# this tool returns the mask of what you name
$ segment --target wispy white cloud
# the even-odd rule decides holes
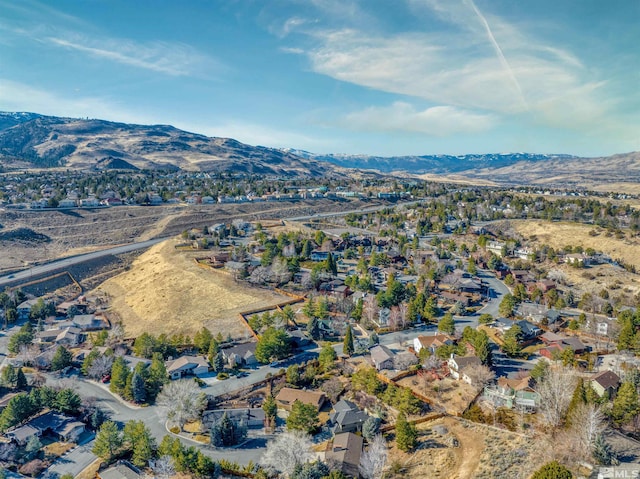
[[[160,42],[154,42],[142,43],[124,39],[109,38],[98,40],[94,40],[78,35],[74,35],[70,38],[49,36],[44,39],[48,44],[85,53],[92,57],[105,59],[127,65],[175,76],[187,76],[195,74],[206,64],[211,64],[212,60],[188,45],[176,43]]]
[[[303,29],[313,45],[305,50],[313,71],[343,81],[382,91],[426,100],[435,105],[445,105],[480,115],[511,116],[530,123],[581,131],[594,130],[604,122],[621,123],[615,116],[616,97],[608,89],[606,74],[584,65],[582,60],[564,47],[551,43],[549,39],[535,34],[535,30],[524,25],[516,25],[488,12],[481,12],[471,0],[407,0],[413,12],[433,21],[433,17],[447,24],[447,29],[392,32],[375,29],[368,30],[356,27]]]
[[[370,107],[363,110],[347,114],[341,121],[344,127],[356,130],[384,132],[411,132],[441,137],[462,133],[480,133],[491,129],[498,121],[495,115],[477,113],[450,106],[439,106],[428,108],[424,110],[416,110],[411,104],[404,102],[396,102],[389,106],[381,107]]]
[[[27,0],[21,5],[13,6],[0,2],[0,14],[4,7],[17,14],[19,18],[9,21],[0,21],[0,30],[5,32],[7,37],[27,38],[40,44],[77,52],[95,58],[173,76],[195,76],[212,77],[224,72],[229,69],[213,57],[185,43],[152,40],[142,41],[110,36],[96,30],[95,26],[83,20],[32,0]]]

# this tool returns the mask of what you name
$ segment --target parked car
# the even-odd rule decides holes
[[[110,382],[111,376],[110,374],[106,374],[101,378],[101,382],[104,383]]]

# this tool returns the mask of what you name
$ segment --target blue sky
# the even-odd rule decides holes
[[[162,123],[213,136],[232,137],[250,144],[298,148],[315,152],[387,155],[509,152],[564,153],[593,156],[640,150],[640,1],[636,0],[384,0],[208,0],[173,1],[163,0],[59,0],[47,2],[0,0],[0,111],[30,111],[57,116],[88,117],[135,123]]]

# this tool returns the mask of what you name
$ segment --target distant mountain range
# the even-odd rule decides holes
[[[488,168],[499,168],[512,165],[518,162],[542,162],[550,160],[564,160],[577,158],[569,155],[548,155],[524,153],[486,154],[471,154],[455,156],[451,155],[392,156],[386,157],[362,155],[316,154],[302,150],[286,149],[285,151],[304,158],[328,162],[346,168],[372,169],[387,173],[401,171],[405,171],[420,174],[428,173],[439,174],[457,173]]]
[[[526,153],[404,156],[388,157],[360,155],[317,154],[295,149],[279,149],[247,145],[232,139],[211,137],[184,131],[168,125],[136,125],[93,119],[62,118],[22,112],[14,113],[0,113],[0,165],[11,168],[30,167],[60,167],[89,170],[104,169],[154,169],[217,172],[295,177],[342,176],[355,173],[354,169],[370,171],[374,174],[437,175],[450,180],[479,181],[497,184],[541,184],[557,186],[587,186],[616,183],[640,183],[640,153],[631,153],[602,158],[582,158],[569,155],[547,155]]]

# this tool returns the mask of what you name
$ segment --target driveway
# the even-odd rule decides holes
[[[53,465],[48,468],[48,472],[56,474],[60,477],[66,474],[70,474],[76,476],[97,459],[97,457],[91,452],[94,442],[91,437],[91,440],[69,452],[57,460]]]

